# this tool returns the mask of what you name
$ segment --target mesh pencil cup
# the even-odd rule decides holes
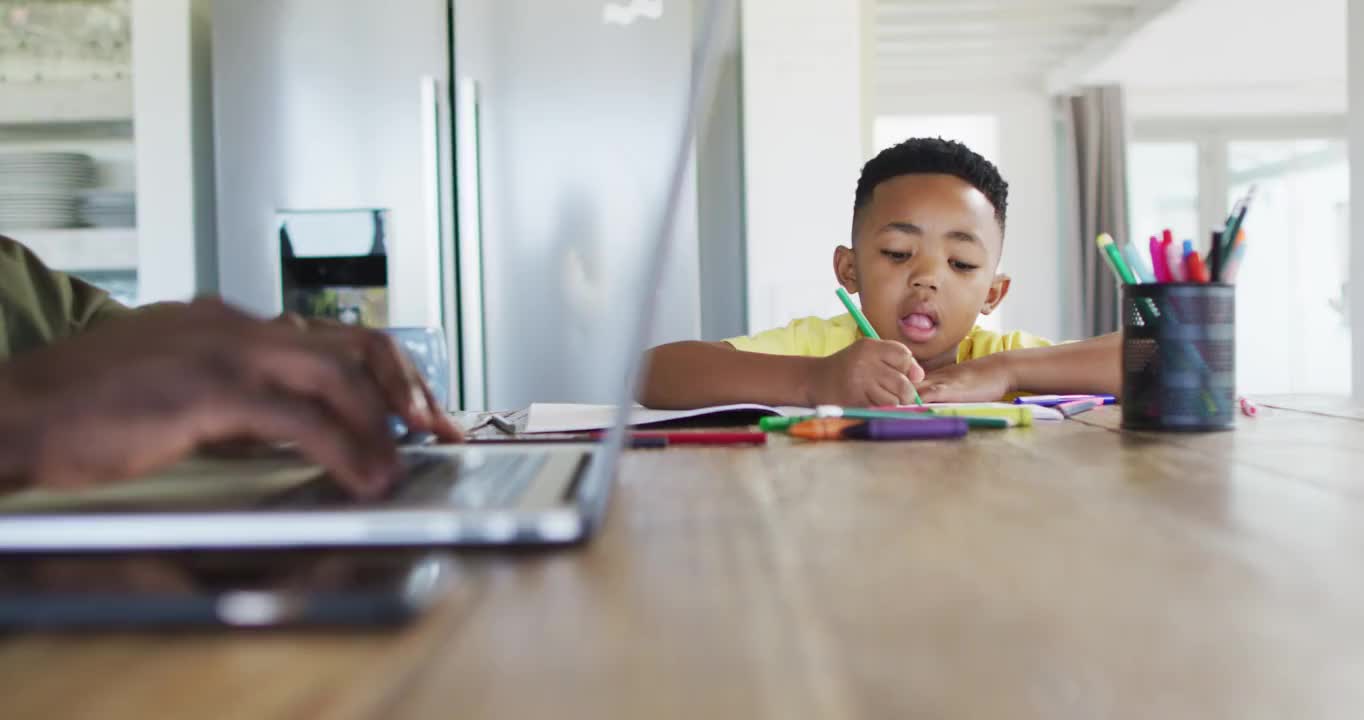
[[[1234,286],[1226,284],[1175,283],[1123,285],[1121,303],[1123,325],[1122,380],[1122,425],[1128,430],[1204,431],[1232,429],[1235,418],[1235,317]]]

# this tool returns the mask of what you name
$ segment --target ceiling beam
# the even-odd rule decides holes
[[[1061,7],[1088,8],[1106,8],[1123,7],[1130,8],[1139,4],[1142,0],[878,0],[877,4],[878,8],[896,9],[907,8],[957,8],[961,9],[976,8],[1024,8],[1035,9],[1044,8],[1049,9]]]
[[[940,74],[932,76],[912,76],[878,81],[874,87],[877,107],[889,111],[903,106],[902,99],[926,95],[943,95],[956,97],[965,94],[975,98],[996,94],[1042,91],[1042,76],[1037,73],[1015,73],[1003,74],[993,73],[960,73],[945,77]],[[922,107],[914,112],[929,113],[933,112],[932,108]]]
[[[879,51],[874,55],[878,64],[892,64],[896,62],[912,62],[926,59],[963,59],[986,58],[999,60],[1004,59],[1031,58],[1052,62],[1069,56],[1073,51],[1073,47],[1006,46],[1002,47],[971,47],[942,45],[922,47],[907,52],[903,50],[887,51]]]
[[[1056,40],[1071,39],[1077,37],[1091,37],[1104,33],[1109,26],[1101,23],[1056,23],[1048,25],[1013,24],[1007,25],[976,23],[969,24],[942,23],[881,29],[875,33],[876,42],[913,42],[938,39],[983,39],[1004,40],[1009,39]]]
[[[1057,34],[1051,35],[1010,35],[991,37],[957,38],[929,37],[920,38],[912,43],[892,40],[879,40],[872,42],[878,53],[964,52],[1009,48],[1059,49],[1072,50],[1078,48],[1086,42],[1086,38]]]
[[[877,25],[883,28],[924,23],[962,24],[969,23],[995,23],[1006,25],[1028,24],[1038,26],[1048,26],[1060,23],[1110,24],[1133,14],[1133,8],[1121,6],[1095,8],[1077,7],[1031,8],[1007,7],[1008,8],[931,6],[899,9],[880,8],[876,14]]]
[[[1070,57],[1058,63],[1046,76],[1045,85],[1050,94],[1061,94],[1073,91],[1080,84],[1087,73],[1113,54],[1127,38],[1172,8],[1183,0],[1139,0],[1133,12],[1126,18],[1113,24]]]

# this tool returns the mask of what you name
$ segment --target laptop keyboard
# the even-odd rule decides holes
[[[405,457],[407,468],[404,479],[394,490],[391,499],[405,505],[445,502],[459,508],[472,510],[514,506],[547,460],[545,453],[490,453],[472,452],[459,456],[413,453]]]
[[[406,506],[447,505],[456,508],[470,510],[513,507],[530,487],[534,479],[547,460],[544,452],[491,453],[471,451],[457,455],[416,452],[402,455],[404,473],[380,504]],[[331,480],[323,478],[303,484],[268,499],[263,506],[273,509],[298,509],[360,505]]]

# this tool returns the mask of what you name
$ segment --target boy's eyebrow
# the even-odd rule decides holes
[[[882,228],[881,232],[894,231],[912,235],[921,236],[925,234],[922,228],[912,223],[900,221],[889,223]],[[950,239],[984,245],[979,238],[973,233],[963,230],[955,230],[947,232],[946,236]]]
[[[891,222],[882,228],[880,232],[892,231],[896,231],[907,234],[914,235],[924,235],[923,230],[918,226],[908,222]]]

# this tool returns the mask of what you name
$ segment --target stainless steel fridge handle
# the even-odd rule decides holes
[[[448,301],[447,276],[453,272],[442,238],[447,230],[442,211],[442,146],[439,130],[441,126],[440,82],[436,76],[425,75],[420,77],[419,132],[421,148],[421,180],[424,222],[423,253],[430,261],[426,264],[427,284],[426,306],[438,310],[441,325],[447,324],[449,316]],[[444,397],[438,398],[444,409],[449,409],[454,401],[453,392],[447,392]],[[447,357],[455,358],[453,343],[447,333],[446,346]],[[447,374],[446,387],[453,388],[455,384],[451,375],[451,363],[446,363]]]
[[[485,410],[487,401],[483,276],[482,269],[480,143],[478,84],[473,78],[464,77],[457,80],[455,95],[455,174],[457,202],[458,307],[463,404],[464,410]]]

